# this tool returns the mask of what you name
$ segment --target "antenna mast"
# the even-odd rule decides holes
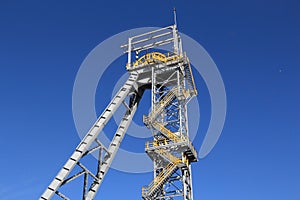
[[[174,21],[175,26],[177,27],[177,21],[176,8],[174,7],[173,9]]]

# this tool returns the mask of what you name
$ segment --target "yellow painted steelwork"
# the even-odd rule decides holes
[[[178,164],[182,163],[186,163],[186,161],[178,158],[170,153],[164,149],[160,149],[158,150],[161,155],[166,157],[170,162],[166,167],[162,169],[162,170],[147,187],[143,187],[142,190],[142,195],[145,196],[147,192],[148,193],[152,192],[153,190],[162,184],[163,184],[164,180],[169,177],[172,173],[177,167]]]
[[[171,140],[176,143],[181,142],[186,140],[186,139],[183,135],[179,137],[180,136],[178,136],[173,132],[166,128],[163,124],[156,121],[154,121],[153,124],[152,124],[155,129],[159,131],[165,135]]]
[[[156,115],[161,111],[162,111],[163,108],[169,104],[172,99],[176,96],[178,96],[178,87],[173,87],[159,102],[155,108],[151,112],[148,117],[150,121],[152,121],[154,120]],[[183,90],[182,89],[182,94],[187,98],[189,96],[191,91]]]
[[[163,146],[173,143],[187,142],[190,149],[193,154],[196,155],[196,151],[193,146],[190,140],[186,136],[182,135],[178,135],[170,130],[171,129],[166,128],[164,124],[156,120],[156,116],[160,114],[164,109],[175,97],[184,96],[185,99],[197,93],[192,73],[191,68],[190,62],[188,61],[189,72],[191,75],[191,83],[192,87],[187,90],[176,87],[173,87],[157,104],[149,114],[147,118],[151,124],[153,128],[157,130],[167,137],[166,139],[155,140],[150,142],[146,142],[146,150],[152,147],[162,147],[155,150],[158,154],[168,160],[169,164],[162,169],[162,170],[147,187],[142,187],[142,196],[146,196],[152,193],[156,188],[160,187],[169,176],[177,169],[179,164],[183,164],[189,167],[190,161],[186,155],[182,155],[182,158],[180,159],[169,152]],[[134,63],[135,68],[137,66],[154,63],[156,61],[167,62],[171,59],[165,55],[157,52],[152,52],[154,53],[147,54],[142,57]],[[179,58],[177,56],[174,60]]]
[[[136,66],[142,65],[153,64],[159,62],[165,63],[170,61],[174,61],[180,58],[178,55],[170,55],[170,53],[169,53],[166,55],[159,52],[152,52],[144,55],[136,61],[133,63],[133,67],[138,67]]]

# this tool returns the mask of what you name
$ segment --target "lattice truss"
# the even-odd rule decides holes
[[[147,200],[155,200],[180,199],[189,200],[193,199],[192,189],[191,162],[197,162],[197,154],[189,138],[187,104],[192,97],[196,96],[197,92],[189,59],[183,51],[180,37],[176,25],[173,25],[128,38],[127,44],[121,46],[127,54],[128,60],[126,67],[130,76],[82,140],[74,152],[42,195],[39,200],[48,200],[55,196],[64,199],[69,199],[67,192],[77,193],[85,200],[95,199],[98,190],[112,162],[136,111],[145,90],[150,89],[152,93],[151,98],[151,112],[143,117],[143,122],[152,132],[153,140],[146,143],[145,151],[153,162],[154,180],[142,188],[142,199]],[[115,112],[120,106],[124,106],[126,111],[109,145],[104,146],[98,138],[100,133]],[[157,51],[156,47],[169,45],[170,50],[166,52]],[[93,159],[92,154],[98,159]],[[136,58],[132,59],[134,53]]]

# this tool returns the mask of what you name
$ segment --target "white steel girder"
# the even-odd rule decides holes
[[[55,194],[56,194],[64,199],[68,199],[65,195],[58,191],[61,186],[73,180],[81,175],[85,174],[84,189],[83,199],[93,199],[99,187],[102,182],[103,178],[107,172],[114,157],[125,134],[135,112],[140,98],[141,98],[138,94],[138,88],[136,88],[136,81],[138,77],[138,74],[133,72],[123,86],[117,93],[113,99],[91,128],[83,139],[78,146],[75,151],[45,191],[40,198],[40,200],[46,200],[50,199]],[[92,173],[84,166],[79,162],[81,158],[91,153],[97,149],[101,149],[105,147],[101,143],[97,138],[98,135],[102,130],[117,109],[131,92],[135,92],[136,97],[125,114],[116,132],[114,137],[109,146],[105,151],[106,156],[104,156],[104,160],[99,159],[98,166],[98,170],[96,175]],[[76,165],[77,165],[83,169],[83,171],[68,178],[68,176],[72,170]],[[86,181],[87,177],[87,174],[95,179],[88,190]],[[91,149],[89,149],[93,142],[99,143],[97,144],[99,145]]]

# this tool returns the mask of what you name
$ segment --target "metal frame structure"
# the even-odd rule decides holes
[[[154,177],[153,181],[142,189],[142,198],[145,200],[156,200],[178,199],[193,200],[192,187],[191,162],[197,162],[197,153],[189,139],[187,104],[191,98],[197,95],[197,91],[195,85],[190,63],[188,57],[183,53],[181,40],[175,23],[174,25],[159,29],[129,38],[127,44],[121,46],[127,54],[128,58],[126,66],[130,76],[123,86],[115,96],[80,143],[72,155],[42,195],[39,200],[46,200],[50,199],[55,195],[64,199],[69,199],[66,195],[61,192],[61,188],[78,178],[83,176],[82,199],[87,200],[95,199],[96,194],[105,176],[136,111],[145,89],[150,89],[152,92],[151,103],[151,112],[143,117],[143,122],[151,131],[153,136],[153,140],[146,143],[145,151],[152,160],[154,168]],[[125,106],[126,111],[109,146],[105,147],[98,138],[99,134],[108,122],[114,113],[121,105]],[[90,164],[83,164],[85,157],[97,152],[98,158],[96,164],[92,167],[94,171],[90,169]],[[163,45],[171,45],[169,53],[156,52],[155,48]],[[136,54],[133,60],[133,54]]]

